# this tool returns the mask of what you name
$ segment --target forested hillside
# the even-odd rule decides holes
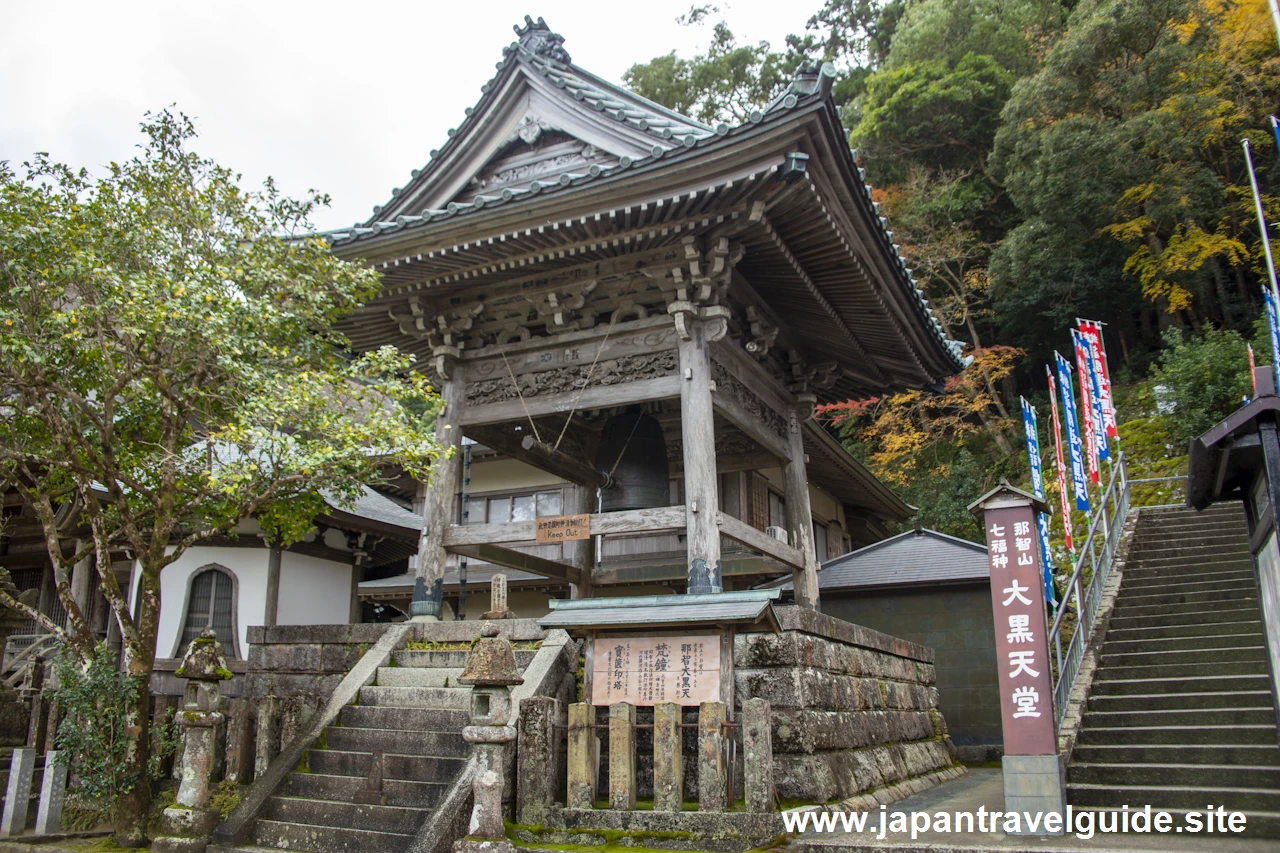
[[[706,28],[710,47],[697,57],[662,56],[630,68],[624,81],[643,95],[707,121],[738,122],[779,94],[802,59],[829,60],[839,72],[835,90],[853,146],[902,250],[951,335],[968,343],[976,362],[939,396],[915,392],[828,407],[823,415],[851,449],[916,507],[925,525],[974,539],[980,534],[964,506],[1003,475],[1018,483],[1028,479],[1018,395],[1040,406],[1042,447],[1049,447],[1046,365],[1055,348],[1071,356],[1070,328],[1078,316],[1102,321],[1118,398],[1121,443],[1137,475],[1180,471],[1187,440],[1237,406],[1248,389],[1246,341],[1252,341],[1260,364],[1271,362],[1260,319],[1266,268],[1240,139],[1250,137],[1270,221],[1280,220],[1280,162],[1266,117],[1280,110],[1280,54],[1265,0],[826,0],[801,31],[780,45],[739,43],[733,35],[732,8],[694,7],[681,21]]]

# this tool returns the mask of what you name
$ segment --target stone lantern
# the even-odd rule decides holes
[[[217,711],[221,701],[221,682],[233,676],[227,667],[222,647],[212,629],[206,628],[199,637],[192,641],[175,676],[188,680],[183,708],[177,714],[176,723],[185,729],[186,746],[181,759],[182,774],[175,805],[165,809],[161,823],[162,836],[154,840],[151,850],[155,853],[203,853],[220,818],[218,810],[210,805],[209,777],[214,763],[218,727],[223,721],[223,715]]]
[[[523,683],[510,642],[498,637],[498,629],[486,622],[479,639],[471,649],[464,672],[458,679],[458,683],[471,685],[470,724],[462,730],[464,740],[473,745],[475,768],[473,779],[473,809],[466,838],[455,844],[455,851],[469,851],[477,845],[487,850],[494,847],[494,841],[505,842],[502,800],[504,788],[506,745],[515,740],[516,730],[511,724],[511,702],[510,687]]]

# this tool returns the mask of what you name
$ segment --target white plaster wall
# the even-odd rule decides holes
[[[477,494],[494,491],[515,491],[523,489],[558,486],[563,482],[559,477],[514,459],[499,459],[491,461],[472,463],[470,489],[472,494]]]
[[[277,625],[316,624],[347,624],[350,620],[352,565],[286,551],[282,556]]]
[[[229,571],[235,580],[238,595],[236,619],[238,655],[242,658],[247,655],[246,635],[248,625],[262,625],[265,609],[268,552],[266,548],[197,546],[190,549],[161,572],[161,608],[156,651],[157,656],[166,658],[180,656],[183,650],[175,650],[181,635],[190,580],[197,571],[211,565],[217,565]],[[137,572],[130,589],[130,602],[136,601]]]

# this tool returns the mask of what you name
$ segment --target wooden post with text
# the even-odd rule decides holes
[[[1046,510],[1039,498],[1003,483],[969,506],[984,528],[988,552],[1004,747],[1003,774],[1006,811],[1037,813],[1065,813],[1063,773],[1058,753],[1047,632],[1048,628],[1043,575],[1035,515]]]

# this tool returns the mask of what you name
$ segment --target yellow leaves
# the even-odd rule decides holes
[[[5,325],[10,327],[14,325],[11,319],[6,318],[4,322],[5,322]]]

